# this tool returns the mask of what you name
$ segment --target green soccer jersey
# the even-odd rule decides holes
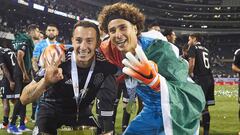
[[[34,46],[34,44],[31,38],[27,34],[23,33],[17,33],[15,36],[15,41],[14,39],[12,43],[16,51],[21,50],[25,53],[24,58],[24,63],[27,73],[31,73],[30,72],[32,68],[32,66],[31,62]]]

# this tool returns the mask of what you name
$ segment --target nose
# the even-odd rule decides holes
[[[117,29],[115,34],[116,38],[121,38],[122,34],[120,30],[118,29]]]
[[[80,45],[80,49],[83,50],[85,50],[87,47],[86,41],[82,41]]]

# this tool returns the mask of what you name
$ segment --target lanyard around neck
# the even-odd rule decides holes
[[[81,98],[83,98],[83,95],[84,97],[86,91],[91,78],[92,74],[94,70],[95,64],[95,58],[93,61],[90,68],[86,81],[83,88],[83,91],[81,91],[81,97],[79,95],[79,87],[78,72],[77,68],[75,54],[73,50],[71,57],[71,75],[73,87],[74,95],[75,98],[77,103],[78,103],[79,96]]]

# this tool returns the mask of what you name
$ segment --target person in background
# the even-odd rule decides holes
[[[17,57],[17,61],[21,70],[22,74],[23,74],[23,78],[22,82],[23,84],[20,92],[20,96],[21,96],[22,90],[27,84],[31,82],[32,78],[32,65],[31,63],[32,55],[34,47],[34,42],[33,44],[34,39],[40,38],[39,37],[39,26],[35,24],[30,24],[27,29],[27,33],[17,33],[15,36],[15,40],[13,41],[13,45],[16,51]],[[29,131],[29,129],[27,129],[24,122],[26,115],[26,106],[21,103],[19,99],[18,99],[15,104],[12,116],[12,119],[7,131],[8,131],[8,133],[16,134],[20,134],[25,131]],[[16,122],[18,113],[20,116],[20,124],[18,128],[17,129]]]
[[[173,43],[171,44],[175,44],[177,36],[176,38],[176,36],[175,31],[174,33],[173,29],[170,29],[168,28],[164,30],[163,35],[167,38],[168,42]]]
[[[201,44],[201,35],[197,33],[192,33],[194,34],[189,35],[188,45],[190,46],[188,53],[189,69],[189,75],[195,82],[201,86],[205,96],[206,104],[204,109],[202,113],[202,123],[204,135],[209,135],[210,123],[210,113],[208,109],[209,106],[211,106],[215,105],[214,92],[214,80],[211,69],[210,61],[209,50]]]
[[[154,30],[160,32],[161,32],[160,25],[158,22],[155,21],[151,23],[148,25],[148,31]]]
[[[238,49],[234,52],[234,56],[232,66],[232,70],[237,73],[239,74],[239,78],[240,76],[240,49]],[[238,87],[239,85],[238,94],[238,100],[239,106],[238,117],[240,121],[240,82],[239,84],[240,81],[238,81]]]
[[[189,60],[188,55],[188,51],[190,47],[188,44],[186,44],[182,46],[182,56],[181,54],[182,58],[183,58],[188,61]]]
[[[53,24],[48,24],[47,27],[45,31],[46,39],[39,40],[38,43],[36,43],[34,48],[32,61],[33,71],[33,73],[34,77],[40,68],[39,63],[39,59],[42,53],[47,46],[55,44],[56,45],[60,44],[61,43],[57,42],[57,38],[59,33],[59,31],[57,27],[57,25]],[[31,118],[34,122],[35,120],[35,118],[37,110],[36,111],[37,107],[38,101],[32,103],[32,113]],[[41,34],[39,35],[42,36]],[[39,37],[41,38],[43,37]]]
[[[38,61],[41,54],[47,46],[51,45],[52,44],[59,44],[56,39],[57,39],[57,37],[59,33],[57,26],[54,24],[49,24],[46,29],[45,33],[46,35],[46,39],[41,40],[41,41],[36,44],[35,45],[33,53],[32,63],[34,72],[36,73],[39,69],[38,65]]]
[[[2,74],[0,78],[0,95],[2,99],[3,107],[3,121],[1,125],[1,129],[6,129],[8,128],[9,120],[10,106],[9,101],[12,101],[12,103],[15,103],[15,99],[19,99],[22,86],[22,73],[17,62],[17,59],[13,48],[11,44],[6,44],[2,43],[0,47],[0,69]]]

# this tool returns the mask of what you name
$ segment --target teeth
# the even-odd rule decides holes
[[[118,47],[119,46],[123,46],[125,43],[125,41],[121,41],[123,42],[117,42]]]
[[[85,52],[81,51],[83,52],[79,51],[78,50],[78,55],[84,56],[89,54],[89,52],[83,51]]]
[[[79,53],[79,55],[88,55],[88,53]]]
[[[121,41],[123,42],[117,42],[117,44],[121,44],[125,42],[126,41]]]

